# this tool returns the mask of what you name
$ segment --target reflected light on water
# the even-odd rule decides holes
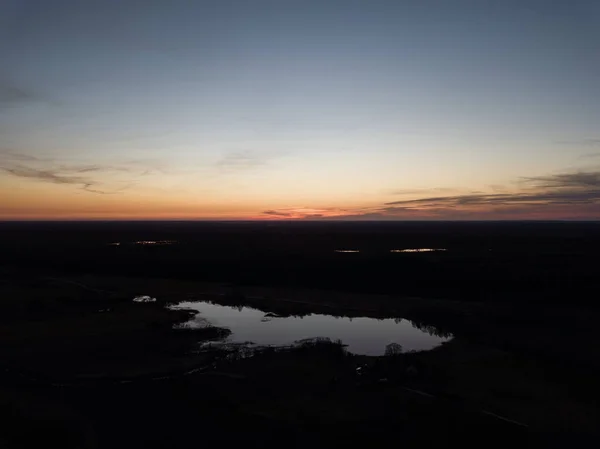
[[[390,250],[391,253],[411,253],[430,252],[440,252],[447,251],[447,249],[437,248],[414,248],[410,249],[398,249]]]
[[[142,241],[138,241],[134,242],[135,244],[140,245],[169,245],[177,243],[176,241],[172,240],[164,240],[156,241],[144,240]]]
[[[156,241],[150,240],[140,240],[142,241],[126,242],[125,243],[119,242],[114,242],[107,244],[110,246],[121,246],[122,244],[143,245],[171,245],[179,243],[175,240],[160,240]]]
[[[359,250],[353,250],[347,249],[349,250],[345,250],[339,249],[341,250],[334,250],[334,252],[339,253],[358,253],[361,251]]]
[[[349,317],[311,313],[300,316],[281,316],[249,307],[220,305],[215,303],[199,301],[183,302],[171,308],[197,311],[197,315],[186,323],[177,326],[181,329],[196,329],[211,325],[228,329],[232,332],[224,342],[231,344],[244,344],[251,343],[258,346],[287,346],[301,340],[317,338],[326,338],[333,341],[341,340],[350,353],[374,356],[384,355],[388,346],[393,343],[399,345],[406,351],[418,351],[431,349],[451,339],[451,335],[438,331],[434,326],[426,326],[400,318],[389,318]]]

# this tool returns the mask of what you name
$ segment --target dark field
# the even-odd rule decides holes
[[[0,223],[0,240],[4,264],[46,273],[51,271],[174,278],[258,285],[274,285],[323,288],[469,300],[532,301],[568,303],[596,302],[592,295],[584,294],[587,285],[595,285],[600,244],[600,223],[536,222],[444,222],[376,223],[294,222],[217,222],[133,222],[47,223]],[[445,253],[399,254],[388,251],[403,248],[446,248]],[[161,241],[172,240],[178,244],[160,246],[128,245],[124,243],[145,240]],[[361,253],[334,253],[341,249],[358,249]],[[108,246],[112,242],[122,242],[121,246]]]
[[[600,223],[335,223],[331,222],[205,223],[180,222],[94,223],[0,223],[0,357],[1,363],[0,416],[6,429],[0,436],[0,447],[90,447],[157,448],[239,444],[246,447],[439,446],[507,447],[508,443],[558,447],[588,445],[597,440],[600,412],[598,311]],[[189,300],[208,300],[235,307],[249,306],[276,316],[303,316],[316,313],[348,317],[407,318],[421,328],[455,336],[448,342],[428,352],[391,352],[382,358],[349,354],[339,342],[314,341],[287,348],[216,347],[199,351],[198,342],[221,341],[231,330],[213,327],[181,331],[172,327],[189,319],[190,312],[166,309],[167,305]],[[436,248],[446,251],[415,253],[390,253],[393,249]],[[154,303],[133,303],[131,298],[144,293],[158,299]]]

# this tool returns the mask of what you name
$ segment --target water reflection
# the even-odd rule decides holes
[[[158,246],[173,245],[179,243],[175,240],[139,240],[141,241],[127,242],[112,242],[107,244],[110,246],[120,246],[126,244],[133,245],[154,246]]]
[[[156,298],[151,297],[146,295],[141,295],[133,298],[133,302],[143,303],[156,302]]]
[[[407,249],[398,249],[390,250],[391,253],[412,253],[431,252],[442,252],[447,251],[447,249],[441,248],[411,248]]]
[[[451,335],[441,333],[431,326],[416,325],[408,320],[397,318],[378,319],[365,317],[343,317],[320,314],[307,314],[303,316],[293,316],[283,317],[248,307],[238,306],[225,306],[205,301],[207,302],[186,302],[179,304],[177,308],[191,309],[198,312],[195,318],[182,326],[192,328],[204,327],[208,324],[229,329],[233,332],[226,341],[230,343],[251,343],[262,346],[268,345],[281,346],[290,345],[298,341],[320,337],[335,340],[341,340],[350,353],[377,356],[384,355],[390,343],[395,350],[412,351],[428,350],[450,339]]]

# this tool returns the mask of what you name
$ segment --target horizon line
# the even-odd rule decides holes
[[[107,219],[83,218],[55,219],[48,218],[11,218],[7,219],[0,219],[0,223],[96,223],[143,222],[173,222],[234,223],[324,223],[364,223],[368,222],[375,223],[407,223],[426,222],[437,223],[442,222],[465,223],[494,222],[600,222],[600,218],[592,219],[576,219],[574,218],[552,219],[471,219],[467,220],[463,219],[329,219],[325,218],[321,219],[305,219],[301,218],[275,219],[241,219],[175,218],[164,219],[156,218],[124,219],[116,218],[117,219],[105,218]]]

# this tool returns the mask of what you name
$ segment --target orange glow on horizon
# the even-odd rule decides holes
[[[329,203],[319,197],[314,201],[304,200],[304,204],[316,206],[291,206],[282,198],[273,199],[263,195],[252,195],[248,198],[230,198],[223,195],[193,195],[188,192],[158,192],[142,189],[113,194],[96,194],[69,186],[39,183],[17,182],[13,179],[0,178],[0,220],[91,220],[194,220],[261,221],[286,220],[536,220],[593,220],[598,218],[598,211],[591,205],[546,204],[478,205],[452,205],[442,208],[438,206],[423,204],[395,207],[386,206],[387,196],[353,203],[347,199]]]

